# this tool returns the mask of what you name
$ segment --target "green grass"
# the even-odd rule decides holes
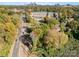
[[[7,43],[6,43],[3,48],[3,49],[0,50],[0,56],[3,57],[7,57],[10,51],[11,45],[13,44],[9,43],[11,44]]]

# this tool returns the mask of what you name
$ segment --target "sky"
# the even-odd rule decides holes
[[[57,4],[64,5],[68,4],[73,5],[79,5],[79,2],[36,2],[36,4],[43,5],[53,5]],[[23,5],[30,4],[32,2],[0,2],[0,5]]]

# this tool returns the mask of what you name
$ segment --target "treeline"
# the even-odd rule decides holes
[[[33,10],[34,11],[47,11],[51,12],[52,10],[52,12],[56,11],[56,12],[60,10],[62,8],[71,9],[75,11],[79,11],[79,6],[57,6],[45,5],[38,5],[34,6],[26,5],[16,5],[18,6],[12,5],[8,5],[4,6],[6,5],[1,5],[0,8],[4,8],[2,7],[9,9],[14,9],[12,8],[21,9],[29,9],[29,8]]]
[[[8,56],[8,55],[10,51],[11,46],[16,37],[17,33],[17,29],[19,28],[20,22],[19,15],[15,14],[16,13],[10,12],[8,11],[3,8],[1,8],[0,11],[0,56]]]
[[[3,8],[4,7],[4,9],[7,9],[8,10],[9,9],[10,10],[10,9],[12,10],[16,8],[17,10],[22,10],[27,12],[28,9],[32,9],[32,12],[40,12],[40,11],[45,11],[45,12],[58,12],[58,13],[61,13],[63,11],[65,12],[67,9],[69,12],[70,10],[74,11],[73,17],[75,17],[76,18],[79,17],[78,14],[79,14],[78,10],[79,11],[79,6],[49,6],[49,5],[36,5],[36,6],[30,6],[30,5],[19,5],[19,6],[14,6],[14,5],[13,6],[8,5],[8,6],[0,6],[0,8]],[[21,11],[21,12],[23,12]],[[76,17],[75,17],[76,16]]]

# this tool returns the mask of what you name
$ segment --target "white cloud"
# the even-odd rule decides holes
[[[0,0],[0,2],[79,2],[79,0]]]

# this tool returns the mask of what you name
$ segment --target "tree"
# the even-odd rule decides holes
[[[55,30],[50,30],[47,35],[46,35],[44,39],[45,43],[48,47],[60,48],[66,44],[68,40],[68,36],[62,32],[59,32]]]
[[[79,27],[79,22],[75,20],[74,20],[69,23],[68,24],[69,27],[73,30],[77,30]]]
[[[11,45],[13,42],[15,38],[17,31],[16,30],[18,27],[19,25],[20,27],[19,23],[20,25],[20,21],[19,18],[20,20],[19,16],[14,15],[16,16],[10,15],[9,15],[6,13],[2,13],[4,12],[0,13],[0,56],[7,56],[9,52]]]
[[[68,17],[68,19],[73,17],[74,13],[74,11],[73,10],[69,8],[64,8],[64,7],[60,9],[61,16],[60,17],[60,18],[67,19]]]

